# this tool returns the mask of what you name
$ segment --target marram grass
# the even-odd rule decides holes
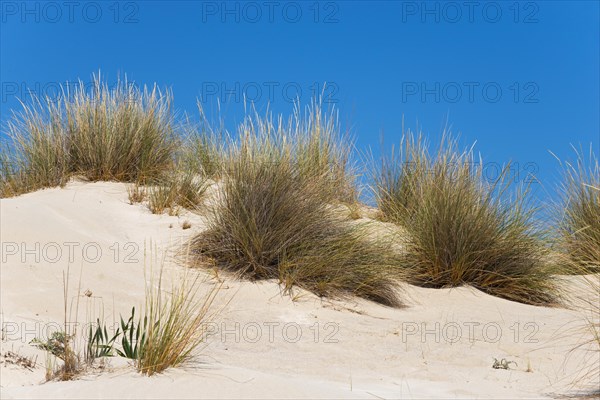
[[[210,211],[207,229],[194,237],[190,245],[196,264],[214,266],[250,280],[277,279],[287,292],[298,286],[321,296],[338,297],[357,296],[392,306],[400,305],[391,271],[397,264],[396,256],[389,245],[370,239],[367,227],[350,223],[334,214],[324,199],[331,199],[330,187],[325,184],[342,185],[346,182],[332,183],[331,178],[337,173],[326,167],[319,166],[316,162],[309,168],[298,159],[298,154],[306,155],[305,145],[310,139],[281,135],[269,125],[246,125],[242,127],[242,138],[239,143],[230,146],[224,177],[219,190],[218,201]]]
[[[189,171],[180,170],[161,177],[154,185],[149,186],[145,189],[148,200],[148,207],[152,213],[159,214],[168,211],[172,215],[178,215],[180,209],[195,209],[202,203],[207,186],[206,179],[201,175],[194,174]],[[133,189],[130,195],[136,196],[137,192]]]
[[[573,272],[584,270],[600,272],[600,165],[590,146],[589,154],[587,158],[582,150],[575,151],[576,157],[575,162],[567,162],[561,163],[563,167],[563,178],[559,190],[561,201],[555,209],[558,228],[558,250],[564,257],[565,262],[572,267],[569,269]]]
[[[548,305],[557,302],[557,290],[552,275],[553,271],[546,261],[547,251],[544,234],[536,225],[534,217],[535,210],[527,204],[527,189],[510,196],[510,178],[506,167],[495,182],[487,182],[483,175],[483,165],[475,159],[471,150],[459,151],[456,140],[445,134],[436,153],[432,155],[424,138],[408,133],[404,138],[399,152],[385,159],[379,172],[376,185],[378,205],[383,219],[406,228],[407,236],[403,244],[405,253],[403,263],[411,283],[429,287],[450,287],[469,285],[489,294],[507,299],[534,305]]]
[[[63,185],[73,176],[80,176],[91,181],[104,180],[140,182],[157,177],[171,166],[178,145],[171,108],[172,97],[169,91],[162,93],[157,87],[140,89],[126,81],[120,81],[111,89],[96,76],[91,90],[87,90],[82,82],[72,91],[65,90],[58,99],[35,99],[29,104],[22,104],[22,111],[14,113],[7,126],[9,144],[3,150],[0,162],[0,191],[3,198],[42,188]]]
[[[172,286],[168,292],[163,289],[163,272],[162,267],[157,281],[151,278],[146,287],[146,302],[143,314],[143,343],[138,352],[135,364],[139,372],[148,375],[160,373],[169,368],[181,365],[193,358],[197,349],[207,340],[208,326],[214,316],[213,304],[220,289],[220,285],[213,285],[206,293],[199,295],[201,283],[198,276],[189,273]]]

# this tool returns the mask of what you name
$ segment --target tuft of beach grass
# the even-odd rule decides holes
[[[344,142],[329,143],[333,138],[321,128],[322,121],[313,114],[306,125],[293,125],[275,124],[268,118],[249,118],[240,128],[239,141],[228,146],[224,175],[219,187],[218,202],[211,208],[207,230],[196,235],[191,241],[190,248],[195,257],[194,264],[214,266],[250,280],[277,279],[287,292],[298,286],[321,296],[337,297],[358,296],[392,306],[400,305],[396,292],[396,284],[390,272],[397,264],[397,260],[389,242],[372,240],[369,229],[363,224],[352,224],[332,211],[328,201],[345,200],[354,192],[343,155],[347,152]]]
[[[534,305],[556,304],[558,288],[553,278],[554,269],[547,262],[546,236],[535,220],[535,208],[528,203],[528,188],[512,190],[508,165],[503,169],[496,180],[488,182],[483,175],[483,161],[475,159],[472,149],[460,150],[456,139],[449,134],[444,134],[435,153],[431,153],[429,143],[420,135],[408,133],[404,136],[399,150],[384,158],[381,168],[376,174],[376,195],[382,219],[405,228],[403,268],[407,269],[411,283],[428,287],[450,287],[469,285],[489,294],[511,300]]]
[[[12,196],[46,187],[63,186],[72,176],[79,176],[91,181],[108,180],[131,182],[144,182],[159,176],[172,165],[179,140],[175,132],[175,123],[171,108],[172,96],[169,91],[162,92],[157,86],[139,88],[126,80],[120,80],[111,88],[96,75],[91,89],[87,89],[82,81],[74,90],[64,89],[59,99],[47,99],[34,98],[29,104],[22,103],[22,110],[13,114],[7,125],[8,142],[4,146],[0,160],[0,194],[4,197]]]

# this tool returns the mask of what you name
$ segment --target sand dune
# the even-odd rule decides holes
[[[2,337],[1,398],[544,398],[585,389],[573,383],[587,354],[584,348],[570,351],[587,336],[580,309],[534,307],[496,298],[467,287],[448,290],[404,286],[407,308],[394,309],[361,300],[347,301],[322,300],[307,292],[297,291],[294,298],[283,296],[276,282],[249,283],[226,279],[218,301],[224,308],[214,322],[211,338],[192,364],[150,378],[141,376],[124,359],[108,358],[103,370],[92,370],[72,382],[45,382],[45,354],[28,343],[63,321],[63,271],[70,270],[70,305],[80,289],[77,321],[81,323],[100,317],[113,322],[144,302],[144,274],[148,272],[150,258],[166,258],[166,276],[174,277],[185,269],[174,260],[179,245],[203,227],[202,216],[186,213],[179,216],[153,215],[142,205],[129,205],[125,184],[71,182],[66,188],[48,189],[0,201],[2,253],[1,286]],[[11,363],[7,351],[38,359],[35,367],[30,370]],[[495,359],[513,361],[508,370],[491,368]],[[574,294],[580,294],[577,277],[564,278]],[[183,231],[181,224],[190,220],[192,228]]]

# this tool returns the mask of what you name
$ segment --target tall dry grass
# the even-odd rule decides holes
[[[227,131],[223,128],[222,123],[218,130],[214,130],[204,113],[203,109],[199,103],[200,124],[192,124],[187,118],[182,130],[183,134],[182,145],[178,155],[178,159],[179,165],[183,166],[186,170],[202,176],[206,179],[216,180],[220,179],[224,165],[223,160],[225,152],[225,148],[231,139]]]
[[[30,105],[22,104],[23,108],[21,112],[14,112],[12,118],[7,124],[7,132],[9,139],[2,144],[0,170],[1,179],[0,193],[1,197],[8,197],[39,189],[39,188],[64,185],[68,181],[69,171],[69,143],[65,134],[62,112],[62,106],[46,98],[44,106],[39,98],[35,98]]]
[[[178,143],[171,107],[172,97],[170,91],[162,92],[155,86],[151,89],[138,87],[126,81],[119,81],[112,89],[96,75],[91,90],[87,90],[82,82],[72,91],[66,88],[58,99],[35,99],[29,104],[22,104],[22,111],[14,113],[7,125],[7,132],[10,140],[1,157],[1,196],[6,197],[42,188],[63,185],[75,174],[90,180],[112,180],[132,182],[143,182],[156,177],[171,166]]]
[[[335,155],[343,143],[324,146],[321,128],[313,128],[317,122],[301,131],[299,124],[292,129],[285,129],[268,119],[255,118],[246,121],[240,128],[240,141],[230,144],[226,160],[225,174],[219,189],[218,201],[211,210],[207,230],[194,237],[190,245],[197,264],[215,266],[248,279],[277,279],[287,292],[299,286],[322,296],[342,297],[355,295],[389,305],[400,305],[390,271],[396,264],[395,255],[388,244],[370,239],[368,228],[362,225],[351,224],[335,214],[327,203],[344,192],[333,193],[332,186],[339,190],[349,184],[344,165],[331,165],[341,161]]]
[[[590,146],[587,158],[582,149],[575,149],[576,158],[574,162],[561,162],[563,177],[559,190],[561,201],[555,209],[558,233],[558,249],[566,258],[567,263],[575,268],[575,272],[582,270],[600,272],[600,165],[598,159]]]
[[[213,304],[220,289],[220,285],[211,285],[207,292],[201,295],[200,290],[202,281],[198,275],[192,277],[189,273],[171,286],[167,292],[163,287],[163,271],[162,267],[157,280],[153,279],[147,280],[146,293],[146,302],[140,324],[142,331],[140,336],[144,338],[140,346],[135,363],[137,368],[142,374],[151,375],[162,372],[168,368],[181,365],[191,360],[199,348],[207,339],[209,324],[215,316]]]
[[[269,112],[264,116],[259,115],[255,110],[251,111],[238,128],[237,137],[229,142],[227,148],[241,148],[243,153],[245,147],[263,145],[265,150],[259,151],[252,150],[253,162],[282,162],[291,163],[295,170],[296,180],[303,184],[308,182],[319,186],[318,192],[324,201],[335,203],[339,202],[352,204],[358,201],[358,191],[356,181],[356,168],[351,159],[354,146],[353,138],[341,132],[336,109],[326,111],[318,100],[313,100],[304,110],[296,102],[292,115],[285,120],[281,115],[275,118]],[[238,157],[241,152],[229,151],[229,156]],[[228,166],[236,164],[230,160]],[[282,161],[282,154],[287,158]]]
[[[202,175],[194,174],[189,170],[176,170],[168,174],[164,174],[155,184],[147,187],[145,192],[148,199],[148,207],[152,213],[159,214],[168,210],[170,215],[179,215],[180,209],[194,209],[202,204],[208,184],[206,179]],[[130,195],[134,197],[137,193],[134,188]]]
[[[338,114],[335,107],[328,111],[324,110],[322,104],[315,100],[306,108],[302,116],[300,106],[296,104],[293,118],[289,124],[295,148],[295,161],[297,165],[299,175],[307,180],[314,180],[316,176],[324,178],[324,186],[321,190],[327,201],[335,200],[350,204],[356,203],[359,195],[356,182],[357,170],[351,159],[354,147],[354,139],[347,133],[342,133],[339,123]]]
[[[399,151],[384,159],[376,180],[377,201],[383,219],[397,224],[405,228],[407,236],[403,244],[405,252],[404,263],[412,283],[429,287],[452,287],[467,284],[492,295],[529,304],[542,305],[554,304],[557,290],[552,277],[553,270],[545,261],[547,253],[543,231],[537,226],[534,217],[535,210],[528,202],[527,189],[511,192],[509,168],[504,169],[497,180],[489,182],[485,179],[483,161],[475,159],[472,149],[460,150],[457,141],[445,133],[436,152],[432,154],[425,138],[409,133],[404,136]]]

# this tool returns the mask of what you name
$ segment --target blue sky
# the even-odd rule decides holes
[[[18,97],[28,101],[30,93],[54,96],[58,85],[81,79],[87,83],[99,69],[110,84],[121,74],[140,84],[157,83],[174,91],[176,109],[197,116],[196,100],[201,99],[209,116],[216,116],[217,103],[221,102],[221,114],[230,130],[243,116],[243,98],[255,99],[257,109],[264,110],[269,102],[273,111],[289,114],[296,96],[305,104],[326,82],[325,97],[339,109],[342,125],[352,131],[361,150],[370,147],[378,153],[382,134],[387,146],[399,140],[402,127],[419,128],[435,142],[447,122],[467,146],[475,141],[486,162],[499,165],[512,159],[516,179],[523,180],[528,171],[536,172],[542,182],[535,192],[543,196],[556,181],[557,163],[548,150],[562,157],[570,157],[570,143],[600,148],[600,59],[599,2],[549,1],[518,2],[508,1],[449,2],[271,1],[242,2],[202,1],[42,2],[1,1],[0,70],[2,86],[0,120],[4,125],[13,109],[19,109]]]

